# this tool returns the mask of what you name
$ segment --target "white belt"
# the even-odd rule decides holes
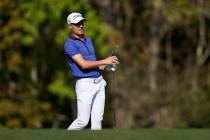
[[[97,77],[99,78],[94,78],[94,83],[96,84],[100,83],[103,78],[102,76]]]
[[[86,81],[95,83],[96,84],[100,83],[103,78],[103,76],[100,76],[96,78],[80,78],[76,80],[79,80]]]

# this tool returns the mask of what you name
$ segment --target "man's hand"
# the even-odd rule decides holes
[[[103,61],[104,64],[99,66],[99,69],[102,70],[107,69],[107,66],[110,65],[111,65],[116,68],[116,64],[119,64],[118,59],[116,56],[112,56],[108,57],[103,60],[104,62]]]
[[[110,56],[104,59],[104,64],[106,65],[116,63],[118,62],[118,60],[117,56]]]

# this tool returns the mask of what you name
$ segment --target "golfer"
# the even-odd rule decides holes
[[[101,74],[100,70],[104,70],[105,66],[109,64],[116,63],[119,59],[115,56],[111,56],[101,60],[97,60],[94,49],[94,45],[92,41],[89,37],[85,35],[84,30],[84,22],[86,20],[80,13],[74,12],[69,14],[67,18],[68,28],[71,33],[70,37],[67,39],[64,45],[64,51],[73,76],[76,82],[75,88],[77,100],[77,117],[66,130],[79,130],[85,127],[88,123],[91,116],[91,130],[98,130],[102,129],[102,123],[104,111],[105,101],[105,90],[106,82],[103,78]]]

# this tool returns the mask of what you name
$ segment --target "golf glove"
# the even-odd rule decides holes
[[[115,71],[117,67],[117,63],[118,64],[120,63],[117,61],[111,64],[106,65],[105,69],[107,70],[105,71]]]

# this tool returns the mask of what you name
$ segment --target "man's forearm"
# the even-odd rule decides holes
[[[116,61],[118,61],[118,58],[115,56],[111,56],[104,59],[95,61],[87,60],[84,59],[81,54],[77,54],[79,55],[76,55],[72,57],[75,62],[83,69],[87,69],[98,68],[103,65],[111,64]]]
[[[104,65],[105,65],[105,64],[104,60],[93,61],[85,60],[82,62],[81,61],[81,65],[80,65],[82,69],[87,69],[98,68]]]

